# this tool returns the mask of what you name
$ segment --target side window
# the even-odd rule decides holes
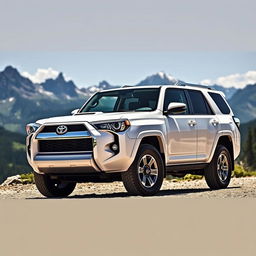
[[[190,98],[193,109],[193,114],[198,115],[208,115],[212,114],[212,112],[206,100],[205,99],[204,95],[199,91],[195,90],[187,90],[188,93]]]
[[[230,114],[230,109],[227,104],[224,100],[222,96],[220,94],[216,93],[209,92],[208,94],[209,94],[218,107],[222,113],[223,114]]]
[[[167,110],[168,105],[173,102],[177,102],[184,103],[187,105],[187,111],[181,114],[183,115],[189,114],[189,107],[185,93],[185,91],[181,89],[166,89],[165,95],[164,106],[164,110]]]

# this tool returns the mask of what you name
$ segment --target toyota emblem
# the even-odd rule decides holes
[[[60,135],[61,135],[65,134],[68,130],[67,126],[63,125],[61,125],[56,128],[56,133]]]

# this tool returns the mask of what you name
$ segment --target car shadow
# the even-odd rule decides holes
[[[212,190],[208,188],[193,188],[189,189],[170,189],[160,190],[156,195],[151,197],[165,197],[169,196],[169,197],[173,196],[189,194],[192,194],[206,192],[215,191],[217,190]],[[130,195],[126,192],[114,192],[116,193],[102,194],[94,194],[96,193],[77,195],[72,195],[64,199],[82,199],[108,198],[131,198],[129,197],[137,198],[141,198],[141,196],[132,196]],[[34,197],[32,198],[25,198],[28,199],[62,199],[64,198],[52,198],[38,197]],[[217,191],[220,191],[232,189],[237,189],[241,187],[239,186],[234,186],[223,189]]]

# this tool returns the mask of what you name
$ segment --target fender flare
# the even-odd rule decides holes
[[[232,131],[226,130],[218,132],[216,136],[215,141],[212,147],[211,153],[208,160],[207,159],[207,163],[210,163],[211,162],[217,147],[219,141],[221,137],[228,136],[231,140],[232,146],[234,150],[234,142],[232,138],[233,138],[233,134]],[[232,156],[232,161],[234,160],[234,156]]]
[[[132,159],[135,159],[137,153],[140,145],[143,138],[148,137],[153,137],[151,136],[157,137],[160,141],[159,140],[160,146],[161,149],[162,147],[162,150],[165,156],[165,159],[169,159],[167,157],[167,143],[164,135],[163,132],[162,132],[158,130],[153,130],[149,131],[144,131],[138,134],[135,144],[134,144],[131,156]],[[167,164],[165,163],[164,163],[165,165]]]

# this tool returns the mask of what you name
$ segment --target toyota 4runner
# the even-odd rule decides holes
[[[26,126],[27,134],[27,158],[34,171],[36,187],[45,197],[65,197],[72,193],[77,182],[102,182],[122,180],[126,189],[130,194],[148,196],[158,192],[166,175],[181,177],[188,173],[204,175],[208,186],[212,189],[226,188],[230,181],[235,159],[239,156],[240,147],[239,119],[234,116],[223,94],[209,88],[184,83],[179,85],[126,87],[99,92],[93,95],[80,109],[74,110],[70,116],[56,117],[40,120]]]

